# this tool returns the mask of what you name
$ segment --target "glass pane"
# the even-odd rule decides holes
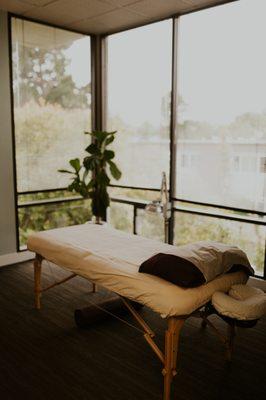
[[[28,235],[34,232],[73,225],[82,224],[90,220],[92,216],[91,214],[90,201],[79,200],[77,201],[54,204],[50,204],[21,208],[18,209],[19,225],[19,231],[20,247],[23,247],[27,241]]]
[[[81,156],[88,139],[82,132],[91,129],[91,115],[90,104],[91,100],[90,45],[90,37],[12,17],[12,47],[14,106],[17,178],[17,185],[18,191],[36,190],[66,187],[69,181],[69,176],[56,172],[60,168],[66,168],[69,159]]]
[[[146,212],[145,210],[139,209],[137,213],[137,234],[149,238],[164,242],[164,221],[162,215],[152,214]]]
[[[209,217],[189,214],[190,213],[175,212],[174,242],[175,246],[202,240],[208,240],[221,242],[238,246],[241,249],[246,252],[251,263],[255,270],[257,275],[263,275],[265,251],[266,227],[259,225]]]
[[[244,0],[183,16],[179,20],[178,65],[178,91],[177,160],[176,197],[190,200],[263,211],[266,209],[266,107],[266,82],[265,78],[266,62],[266,53],[263,49],[266,33],[265,15],[266,11],[266,2],[262,0],[247,1]]]
[[[170,112],[171,72],[171,45],[172,21],[165,21],[114,35],[108,37],[108,118],[107,122],[108,130],[114,130],[118,131],[114,147],[117,162],[123,174],[119,184],[141,187],[160,188],[162,170],[169,174],[169,134]]]
[[[113,202],[111,202],[110,207],[108,211],[107,221],[115,228],[129,233],[133,233],[134,229],[134,215],[133,206],[125,204]]]

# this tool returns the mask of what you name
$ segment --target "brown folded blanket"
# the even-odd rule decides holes
[[[249,275],[253,275],[254,271],[245,253],[237,247],[221,243],[205,241],[201,241],[190,244],[172,248],[174,249],[166,253],[160,253],[156,254],[141,264],[139,271],[160,277],[179,286],[186,287],[196,287],[212,280],[219,275],[229,272],[233,272],[240,269],[244,270]]]

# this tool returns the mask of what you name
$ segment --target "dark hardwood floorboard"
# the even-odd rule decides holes
[[[163,382],[160,363],[145,342],[140,333],[117,321],[112,319],[85,330],[79,330],[74,323],[74,310],[88,305],[86,299],[90,298],[94,301],[103,296],[110,297],[107,292],[92,294],[90,283],[82,278],[76,278],[45,293],[42,299],[42,308],[39,312],[33,308],[33,270],[31,262],[0,268],[0,400],[7,400],[95,400],[161,400]],[[174,400],[217,400],[221,399],[234,400],[265,400],[266,386],[266,342],[265,338],[266,318],[262,319],[253,329],[239,329],[232,363],[229,367],[225,361],[223,346],[208,328],[202,330],[199,320],[191,318],[186,323],[182,332],[180,347],[179,372],[174,381]],[[165,322],[157,315],[144,307],[142,314],[156,331],[158,344],[163,345]],[[68,274],[61,269],[45,264],[43,270],[43,280],[47,285]],[[212,316],[214,322],[223,330],[226,324]],[[133,322],[132,318],[128,316],[128,321]]]

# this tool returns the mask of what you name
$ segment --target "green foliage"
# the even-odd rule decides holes
[[[241,249],[246,252],[251,263],[256,269],[256,273],[262,273],[264,264],[264,248],[265,238],[262,227],[250,224],[244,224],[240,222],[225,220],[203,216],[199,216],[177,212],[175,216],[175,245],[181,245],[202,240],[208,240],[237,245]]]
[[[76,109],[74,108],[84,109],[90,107],[90,99],[91,85],[88,84],[81,88],[76,86],[71,76],[67,71],[70,61],[66,56],[65,49],[63,46],[55,48],[49,48],[29,47],[19,44],[18,53],[17,58],[14,53],[14,96],[15,106],[22,106],[33,100],[39,105],[48,104],[59,105],[65,109]],[[18,64],[18,59],[23,61]]]
[[[58,204],[51,204],[23,208],[19,208],[19,225],[20,245],[22,246],[26,245],[28,236],[33,232],[50,229],[85,223],[91,218],[90,205],[90,200],[78,200],[71,202],[65,202]],[[51,198],[53,194],[42,193],[42,199]],[[31,199],[34,200],[34,195],[30,195]],[[29,196],[26,200],[30,201]]]
[[[121,172],[120,171],[117,167],[115,163],[109,160],[110,171],[112,175],[115,178],[113,179],[119,180],[121,176]]]
[[[101,131],[94,131],[92,132],[85,132],[86,135],[91,135],[92,139],[92,143],[84,150],[90,155],[85,157],[81,163],[80,159],[76,158],[69,161],[72,170],[59,169],[58,172],[70,174],[72,175],[72,181],[68,187],[69,190],[78,193],[85,198],[90,198],[92,201],[92,214],[98,218],[106,218],[106,210],[110,203],[110,199],[107,190],[110,180],[107,172],[108,168],[112,177],[117,180],[121,178],[121,173],[118,167],[112,160],[114,159],[115,155],[114,151],[107,149],[107,146],[111,144],[114,140],[116,131],[109,132]]]
[[[17,175],[18,179],[19,191],[24,191],[42,188],[65,187],[68,185],[67,174],[63,178],[63,174],[55,173],[55,166],[59,166],[68,171],[68,160],[83,156],[86,143],[86,136],[79,133],[86,129],[90,129],[90,109],[78,109],[66,110],[59,106],[52,105],[40,106],[33,102],[31,102],[26,105],[15,109],[16,146]]]

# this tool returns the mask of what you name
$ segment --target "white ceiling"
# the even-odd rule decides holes
[[[212,5],[220,4],[226,2],[223,0],[0,0],[0,8],[7,11],[36,20],[71,29],[86,33],[97,34],[101,34],[110,33],[141,25],[177,14],[186,12]]]

